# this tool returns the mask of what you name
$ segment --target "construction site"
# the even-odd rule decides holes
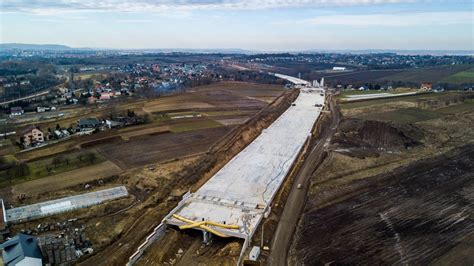
[[[469,252],[472,239],[472,162],[472,132],[464,126],[473,122],[472,94],[452,92],[439,94],[414,92],[347,95],[327,87],[323,79],[311,82],[280,74],[271,74],[290,82],[289,86],[266,85],[234,82],[200,86],[182,94],[127,105],[135,111],[149,114],[153,117],[149,124],[69,140],[50,147],[21,153],[17,157],[34,161],[50,161],[59,154],[70,164],[88,151],[97,154],[96,161],[83,167],[2,187],[2,228],[4,233],[33,235],[37,238],[45,262],[53,264],[104,265],[238,265],[244,264],[283,265],[374,262],[384,263],[470,263],[473,259]],[[416,206],[423,206],[423,211],[417,211]],[[437,174],[430,174],[432,167]]]

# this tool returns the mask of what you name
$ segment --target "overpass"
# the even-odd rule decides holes
[[[294,77],[282,74],[274,73],[273,74],[273,75],[279,78],[284,79],[296,85],[310,86],[311,84],[311,83],[305,80],[304,80]],[[271,72],[270,74],[272,74]]]

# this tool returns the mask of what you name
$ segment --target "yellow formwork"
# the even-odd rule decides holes
[[[239,225],[228,225],[210,221],[203,221],[197,222],[175,214],[172,215],[172,217],[184,222],[188,223],[187,225],[183,225],[179,227],[180,229],[185,230],[183,229],[199,228],[209,232],[223,238],[229,237],[229,236],[219,232],[207,226],[209,225],[227,229],[239,229]]]

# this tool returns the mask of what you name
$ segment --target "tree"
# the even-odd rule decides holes
[[[25,162],[21,162],[14,165],[13,172],[15,177],[21,177],[25,176],[29,174],[29,170],[30,170],[28,166]]]
[[[89,161],[90,164],[92,164],[96,161],[97,157],[95,153],[91,152],[92,153],[88,153],[86,156],[86,160]]]
[[[46,170],[48,174],[49,175],[50,175],[53,169],[51,166],[52,165],[46,164],[48,165],[45,165]]]
[[[61,164],[61,163],[63,160],[62,156],[58,156],[54,158],[52,162],[55,168],[57,168],[58,165]]]

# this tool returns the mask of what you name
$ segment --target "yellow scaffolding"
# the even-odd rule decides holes
[[[207,226],[209,225],[227,229],[239,229],[239,225],[228,225],[210,221],[203,221],[197,222],[178,215],[174,214],[172,216],[180,221],[188,223],[187,225],[183,225],[178,228],[182,229],[199,228],[209,232],[223,238],[229,237],[229,236],[219,232]]]

